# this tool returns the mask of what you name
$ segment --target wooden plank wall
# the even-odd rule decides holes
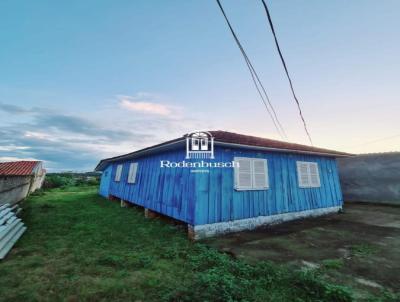
[[[268,162],[269,180],[270,186],[269,190],[251,191],[234,191],[234,181],[233,170],[228,168],[222,169],[211,169],[209,173],[198,173],[196,181],[197,187],[195,224],[197,225],[255,217],[327,207],[338,206],[342,205],[343,200],[339,180],[336,162],[334,158],[306,155],[271,152],[257,152],[245,150],[215,148],[215,161],[220,162],[232,161],[235,156],[267,158]],[[297,178],[296,161],[313,161],[318,163],[321,183],[321,188],[299,188]]]
[[[109,194],[130,202],[188,223],[197,225],[291,212],[342,205],[343,200],[341,191],[336,163],[334,158],[273,152],[258,152],[236,149],[224,149],[217,147],[215,151],[216,161],[230,162],[236,156],[243,156],[264,158],[268,159],[268,166],[270,189],[261,191],[234,191],[234,185],[233,168],[211,168],[209,173],[191,173],[191,168],[160,168],[160,160],[167,160],[179,162],[185,159],[185,150],[171,151],[138,159],[133,162],[138,162],[136,184],[127,184],[129,165],[132,161],[123,162],[123,170],[120,182],[114,182],[117,162],[112,165],[110,188]],[[314,161],[318,163],[321,183],[321,188],[299,188],[297,178],[296,161]]]
[[[109,195],[110,181],[111,179],[112,165],[109,165],[103,172],[101,178],[99,190],[99,194],[107,198]]]
[[[114,182],[117,163],[114,162],[111,177],[110,194],[126,201],[131,202],[190,224],[194,224],[195,186],[195,173],[190,173],[190,169],[174,168],[160,168],[160,160],[167,160],[179,162],[185,159],[185,150],[178,150],[163,153],[142,158],[132,161],[123,162],[123,168],[120,182]],[[128,184],[127,181],[130,162],[138,162],[138,168],[135,184]]]

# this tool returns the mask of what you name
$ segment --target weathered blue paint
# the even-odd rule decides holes
[[[160,160],[179,162],[185,159],[185,150],[174,150],[123,162],[115,162],[109,165],[112,169],[109,190],[109,194],[193,225],[198,225],[292,212],[342,205],[342,196],[336,164],[336,160],[332,157],[275,152],[261,152],[242,149],[230,149],[215,147],[215,162],[231,162],[235,156],[264,158],[268,160],[269,183],[270,187],[266,190],[248,191],[235,191],[234,186],[234,174],[232,168],[211,168],[209,173],[191,173],[191,168],[160,168]],[[296,161],[313,161],[318,163],[321,184],[320,188],[299,188],[297,174]],[[138,162],[136,184],[127,184],[129,166],[130,162]],[[117,164],[123,164],[122,176],[119,182],[114,181]]]
[[[194,223],[195,197],[195,173],[190,173],[190,169],[174,168],[160,168],[160,160],[181,161],[185,159],[185,150],[178,150],[176,151],[171,151],[134,160],[113,163],[112,176],[110,187],[110,194],[132,203],[143,206],[152,210],[185,222],[192,224]],[[129,170],[129,164],[132,162],[138,162],[138,167],[135,184],[128,184],[127,181]],[[116,165],[123,163],[123,168],[120,182],[115,182]]]
[[[109,165],[102,173],[99,190],[99,194],[107,198],[109,196],[109,192],[110,184],[111,179],[112,165]]]
[[[211,169],[209,173],[198,173],[196,181],[196,198],[195,225],[207,224],[225,221],[229,221],[260,216],[266,216],[290,212],[295,212],[319,208],[341,206],[343,202],[335,158],[307,155],[272,152],[260,152],[245,150],[215,148],[215,162],[225,162],[232,161],[235,156],[242,157],[263,158],[268,160],[269,189],[265,190],[238,191],[234,189],[234,180],[233,169]],[[321,186],[317,188],[300,188],[298,184],[296,161],[309,161],[318,162]]]

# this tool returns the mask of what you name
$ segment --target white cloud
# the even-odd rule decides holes
[[[24,136],[28,138],[32,138],[46,140],[51,140],[51,135],[47,134],[48,133],[38,132],[30,131],[26,131],[24,135]]]
[[[11,145],[7,146],[0,146],[0,151],[11,151],[26,150],[30,148],[29,146],[20,146]]]
[[[133,111],[137,111],[145,113],[160,115],[167,116],[171,114],[171,110],[167,106],[160,104],[148,102],[139,102],[131,101],[127,99],[121,99],[119,105],[123,108]]]
[[[19,161],[23,160],[24,161],[29,161],[29,160],[33,161],[37,161],[39,159],[34,158],[20,157],[22,158],[18,157],[1,157],[0,155],[0,162],[6,162]]]
[[[182,107],[172,105],[167,97],[148,93],[138,93],[131,96],[119,95],[114,98],[110,107],[106,108],[98,108],[83,115],[76,112],[67,112],[59,110],[47,110],[39,108],[10,107],[8,103],[0,107],[0,111],[8,112],[13,121],[5,121],[0,119],[0,160],[40,159],[46,161],[46,168],[53,171],[62,170],[92,170],[100,159],[127,153],[174,138],[198,128],[196,117],[186,115]],[[29,112],[28,118],[22,120],[21,113]],[[141,114],[132,114],[133,111]]]
[[[167,117],[172,117],[176,115],[180,115],[181,108],[179,107],[168,104],[166,104],[165,98],[159,95],[150,93],[140,92],[132,96],[124,95],[117,95],[119,102],[120,107],[131,111],[135,111],[147,114],[157,115]]]

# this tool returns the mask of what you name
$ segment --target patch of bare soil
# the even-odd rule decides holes
[[[307,219],[228,235],[206,240],[205,242],[237,257],[252,263],[262,260],[268,260],[280,263],[289,264],[308,269],[321,269],[327,277],[337,283],[350,286],[357,290],[361,296],[363,292],[378,292],[384,288],[393,291],[400,291],[400,208],[378,205],[350,204],[345,206],[344,213],[317,218]]]

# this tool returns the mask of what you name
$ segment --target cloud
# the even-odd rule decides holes
[[[178,113],[181,109],[178,107],[164,104],[160,101],[161,97],[154,94],[141,92],[133,96],[122,95],[118,95],[117,97],[119,101],[119,105],[121,108],[146,114],[158,115],[163,116],[168,116],[172,117],[172,115]]]
[[[50,171],[72,170],[77,171],[84,171],[93,170],[100,159],[123,154],[182,135],[190,130],[192,121],[181,117],[171,118],[167,115],[177,108],[168,105],[152,106],[136,105],[132,110],[144,113],[152,113],[133,115],[131,111],[123,110],[118,105],[111,108],[98,108],[87,113],[83,116],[75,113],[51,110],[43,108],[25,108],[9,104],[0,103],[0,110],[9,114],[7,121],[0,119],[0,160],[25,159],[37,159],[45,161],[46,168]],[[145,94],[139,94],[126,100],[130,102],[155,104],[155,95]]]
[[[30,148],[27,146],[17,146],[11,145],[9,146],[0,146],[0,151],[10,151],[25,150]]]
[[[46,109],[36,108],[38,107],[30,108],[25,108],[11,104],[4,103],[0,102],[0,111],[3,111],[7,113],[14,114],[28,114],[37,113],[45,110]]]
[[[55,113],[53,114],[44,114],[40,115],[35,118],[35,126],[54,131],[62,132],[71,133],[93,137],[97,137],[97,139],[108,140],[129,139],[133,137],[141,136],[141,134],[137,133],[132,130],[127,130],[119,128],[113,127],[110,128],[102,126],[101,121],[96,123],[85,118],[69,115]]]
[[[11,157],[0,157],[0,162],[9,162],[13,161],[28,160],[35,161],[39,159],[34,158],[27,158]]]
[[[171,113],[170,109],[164,105],[154,103],[146,102],[138,102],[130,101],[126,99],[122,99],[120,102],[120,106],[123,108],[134,111],[137,111],[145,113],[161,115],[170,115]]]
[[[19,114],[30,113],[31,111],[30,109],[26,109],[21,107],[10,104],[0,103],[0,110],[5,112],[8,113],[15,114]]]
[[[115,125],[115,123],[108,123],[103,119],[96,118],[96,116],[86,117],[46,110],[40,108],[29,109],[7,104],[1,104],[0,110],[9,113],[13,122],[0,121],[0,160],[25,159],[32,158],[44,160],[49,171],[66,170],[92,170],[100,159],[129,152],[142,147],[155,140],[155,136],[151,133],[144,131],[139,127],[127,127],[127,125]],[[23,113],[29,113],[28,118],[20,118]],[[131,121],[131,125],[136,123]]]

